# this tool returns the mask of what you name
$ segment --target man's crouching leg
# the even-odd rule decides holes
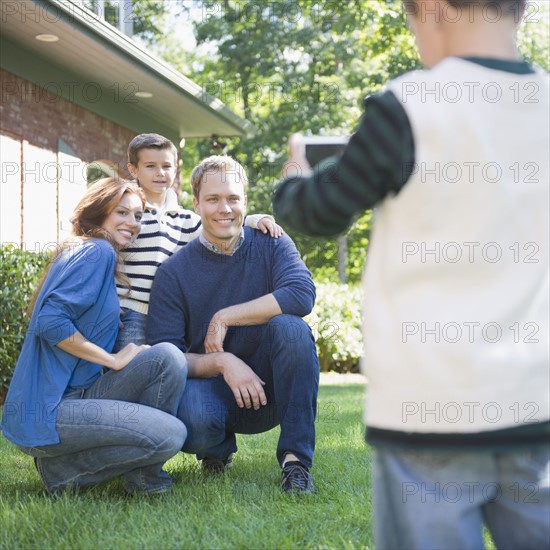
[[[226,431],[230,408],[234,398],[222,376],[204,379],[189,379],[178,408],[177,416],[186,426],[188,430],[188,436],[182,449],[183,452],[195,454],[206,470],[223,471],[228,463],[227,459],[237,450],[235,435]],[[209,468],[210,462],[224,464],[224,468]]]
[[[296,316],[288,315],[279,315],[270,320],[265,334],[268,353],[267,363],[270,367],[273,384],[273,392],[281,431],[277,449],[277,458],[283,469],[282,485],[286,491],[313,492],[313,486],[309,470],[312,465],[315,446],[315,424],[319,379],[319,364],[313,336],[310,328],[304,320]],[[260,376],[264,366],[257,363],[258,369],[254,368]]]

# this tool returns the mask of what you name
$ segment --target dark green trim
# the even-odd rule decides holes
[[[478,64],[490,69],[517,74],[532,74],[536,72],[530,64],[523,60],[508,60],[491,58],[471,57],[462,57],[462,59]]]
[[[550,443],[550,421],[521,426],[491,431],[471,433],[413,433],[381,429],[368,427],[365,436],[366,442],[376,447],[393,448],[412,448],[430,450],[474,450],[485,451],[490,450],[501,451]]]

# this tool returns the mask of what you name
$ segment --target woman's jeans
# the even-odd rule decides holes
[[[258,326],[258,350],[250,357],[243,359],[266,384],[264,388],[268,403],[258,410],[239,408],[236,404],[234,395],[222,376],[205,379],[189,379],[177,415],[190,431],[182,451],[196,454],[198,459],[209,458],[226,458],[237,450],[235,433],[252,434],[265,432],[279,425],[281,429],[277,449],[277,458],[281,465],[286,452],[292,453],[307,467],[312,466],[315,444],[315,423],[319,376],[319,364],[311,329],[301,318],[290,315],[279,315],[272,318],[266,325]]]
[[[131,493],[160,493],[170,489],[173,480],[162,468],[165,462],[180,451],[187,435],[185,425],[174,416],[186,382],[187,364],[184,356],[173,344],[161,343],[141,352],[121,371],[110,370],[87,389],[76,389],[65,395],[57,410],[56,427],[60,440],[58,444],[20,449],[35,458],[38,470],[47,490],[52,493],[59,493],[69,487],[87,487],[123,475],[125,488]]]
[[[123,307],[121,310],[121,326],[118,332],[117,338],[113,349],[113,353],[118,352],[130,343],[141,345],[146,343],[145,331],[146,327],[147,315],[142,313],[137,312],[131,309]]]

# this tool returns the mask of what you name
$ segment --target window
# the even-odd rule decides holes
[[[89,186],[101,178],[110,177],[126,179],[129,178],[120,167],[119,165],[109,160],[95,160],[87,165],[86,170],[86,175],[87,185]]]
[[[132,17],[133,3],[127,0],[81,0],[81,3],[88,9],[94,13],[100,18],[104,20],[128,35],[132,37],[133,31],[133,21]]]

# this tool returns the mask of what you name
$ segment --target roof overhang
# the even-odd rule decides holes
[[[217,136],[253,135],[255,128],[251,123],[235,114],[220,101],[207,93],[203,88],[165,63],[118,30],[81,5],[67,0],[24,0],[19,2],[2,2],[0,65],[11,72],[137,133],[158,132],[172,139]],[[55,42],[39,42],[35,37],[40,34],[54,34],[60,38]],[[137,91],[152,93],[150,98],[135,97]]]

